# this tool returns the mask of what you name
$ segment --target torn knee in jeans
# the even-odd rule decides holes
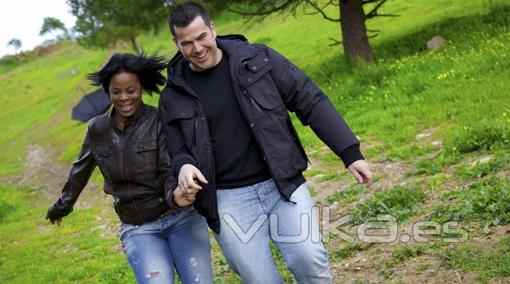
[[[161,274],[159,270],[155,270],[145,275],[145,276],[146,279],[150,279],[155,278],[160,276]]]

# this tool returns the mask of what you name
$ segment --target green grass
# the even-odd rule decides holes
[[[462,191],[447,192],[444,197],[447,201],[447,205],[438,205],[431,216],[432,220],[440,222],[450,221],[473,221],[482,222],[488,225],[508,224],[510,221],[510,182],[505,178],[493,176],[470,185]]]
[[[396,186],[385,191],[376,193],[366,201],[358,204],[358,209],[352,212],[353,219],[354,223],[359,224],[369,220],[380,215],[390,215],[394,217],[397,222],[404,221],[414,214],[419,211],[421,203],[425,197],[424,191],[418,187],[412,187],[408,188],[400,186]]]
[[[329,252],[329,258],[330,262],[335,262],[349,258],[355,255],[355,253],[364,250],[367,246],[367,245],[360,242],[348,242],[342,246],[341,247],[336,249]]]
[[[406,262],[415,257],[426,254],[428,250],[424,245],[407,244],[399,247],[393,252],[391,257],[383,262],[380,267],[378,273],[382,276],[386,278],[390,277],[393,271],[391,270],[397,266]],[[419,270],[423,269],[424,271],[429,266],[421,266],[417,269]]]
[[[478,280],[483,283],[487,283],[491,278],[499,276],[502,277],[506,277],[510,276],[510,237],[507,236],[500,241],[500,243],[492,248],[488,248],[483,245],[477,244],[466,244],[458,246],[451,246],[446,252],[441,255],[444,263],[451,269],[460,269],[464,271],[474,272],[477,276]]]
[[[510,153],[504,152],[497,152],[490,156],[488,161],[478,160],[469,165],[465,164],[460,166],[455,170],[455,174],[461,178],[464,179],[480,178],[489,175],[494,174],[507,169],[510,168]]]
[[[353,202],[356,201],[359,195],[367,191],[366,187],[363,185],[354,184],[341,191],[336,191],[334,194],[327,197],[326,201],[331,204],[335,202],[339,202],[341,204],[348,204]]]
[[[414,257],[422,255],[426,253],[428,249],[424,246],[420,245],[416,245],[408,244],[410,245],[405,245],[400,247],[393,252],[393,259],[398,262],[403,262],[408,260]]]
[[[103,215],[99,208],[77,210],[63,221],[61,226],[52,226],[44,217],[46,213],[46,205],[33,206],[39,203],[41,196],[32,189],[24,188],[14,188],[4,186],[0,188],[0,199],[3,203],[16,208],[7,214],[2,211],[2,219],[0,227],[0,239],[2,240],[0,252],[0,275],[2,282],[11,283],[58,283],[81,282],[108,283],[125,283],[135,281],[125,258],[118,250],[120,249],[116,236],[99,237],[105,221],[97,221],[95,217]]]

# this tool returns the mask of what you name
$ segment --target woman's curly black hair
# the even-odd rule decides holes
[[[153,56],[147,56],[143,54],[138,56],[126,53],[123,54],[115,53],[111,57],[107,63],[98,71],[88,75],[88,79],[91,80],[93,85],[102,86],[105,92],[109,95],[109,87],[111,78],[115,75],[121,73],[131,73],[136,74],[144,91],[145,91],[150,95],[154,92],[159,93],[159,86],[165,85],[166,79],[160,72],[165,69],[167,64],[163,57]]]

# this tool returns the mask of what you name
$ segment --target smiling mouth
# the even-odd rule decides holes
[[[121,111],[126,112],[130,111],[132,108],[132,104],[127,104],[129,105],[120,105],[119,108]]]
[[[205,60],[207,56],[207,52],[206,51],[203,55],[199,56],[196,56],[194,57],[198,59],[198,61],[203,61]]]

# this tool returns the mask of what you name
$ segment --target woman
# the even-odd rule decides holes
[[[109,96],[113,106],[112,112],[94,118],[90,121],[79,156],[73,165],[60,197],[48,211],[47,218],[53,223],[60,224],[62,218],[72,212],[75,202],[88,181],[97,164],[104,178],[104,192],[113,196],[114,208],[121,221],[120,238],[124,252],[139,283],[173,283],[174,277],[173,273],[174,265],[183,283],[212,283],[212,273],[209,238],[205,220],[190,205],[194,200],[194,194],[185,193],[177,186],[170,165],[164,134],[155,108],[144,104],[142,100],[142,91],[150,93],[159,91],[159,86],[165,84],[165,79],[160,73],[166,66],[164,61],[158,57],[135,56],[130,54],[114,54],[102,69],[89,75],[89,79],[96,85],[101,85]]]

